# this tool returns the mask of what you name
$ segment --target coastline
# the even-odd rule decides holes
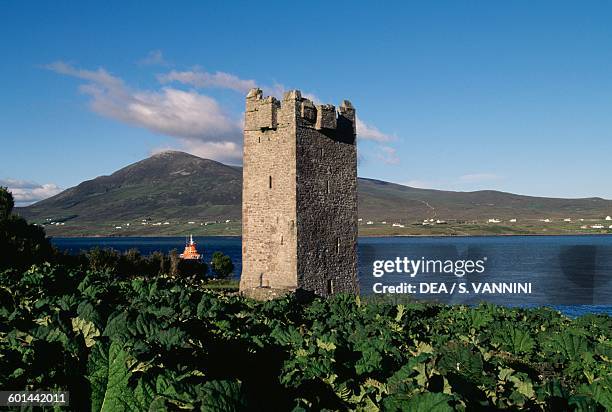
[[[558,233],[550,234],[538,234],[534,233],[522,234],[479,234],[467,235],[463,234],[459,235],[455,234],[433,234],[429,235],[425,234],[398,234],[394,235],[378,234],[358,235],[358,238],[474,238],[497,237],[590,237],[599,237],[612,236],[612,233],[574,233],[562,234]],[[128,235],[106,235],[96,234],[94,235],[87,235],[65,236],[54,235],[48,236],[51,239],[57,238],[62,239],[111,238],[182,238],[187,235],[152,235],[148,234],[144,235],[140,234]],[[241,234],[204,234],[194,236],[198,237],[240,238]]]

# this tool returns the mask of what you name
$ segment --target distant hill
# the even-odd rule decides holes
[[[594,218],[600,219],[612,213],[612,200],[605,200],[597,197],[577,199],[549,198],[518,195],[499,191],[487,190],[468,192],[461,192],[414,188],[397,184],[371,179],[359,178],[359,213],[365,218],[373,218],[402,219],[407,222],[429,218],[485,221],[490,218],[505,219],[585,218],[589,219]]]
[[[39,220],[48,218],[90,222],[111,221],[152,218],[152,219],[203,218],[215,219],[228,217],[234,219],[240,217],[242,173],[241,168],[232,167],[212,160],[204,159],[183,152],[165,151],[123,168],[108,176],[103,176],[83,182],[54,196],[27,207],[19,209],[19,213],[30,220]]]
[[[83,182],[52,197],[18,210],[21,215],[35,222],[43,222],[47,219],[85,225],[90,224],[107,225],[113,222],[151,220],[151,221],[174,220],[178,221],[237,220],[241,215],[241,188],[242,172],[240,167],[228,166],[218,162],[175,151],[167,151],[130,165],[111,174]],[[359,178],[358,185],[359,214],[364,220],[414,222],[429,218],[486,222],[490,218],[506,219],[583,218],[601,218],[612,213],[612,201],[599,198],[567,199],[532,197],[494,191],[457,192],[421,189],[371,179]]]

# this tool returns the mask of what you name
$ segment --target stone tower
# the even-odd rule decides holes
[[[273,297],[298,289],[325,296],[341,292],[358,293],[356,249],[357,235],[357,169],[355,111],[349,101],[344,100],[338,110],[332,105],[315,105],[297,90],[286,92],[281,102],[273,97],[263,97],[261,89],[253,89],[247,94],[244,136],[242,216],[242,271],[240,289],[243,294],[262,299]]]

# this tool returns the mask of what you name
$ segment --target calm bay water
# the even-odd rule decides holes
[[[528,295],[514,294],[493,294],[485,296],[488,301],[500,304],[527,306],[550,305],[570,315],[599,312],[612,314],[612,236],[513,236],[491,237],[383,237],[359,238],[359,275],[362,294],[372,293],[375,282],[387,285],[415,282],[488,282],[531,283],[532,292]],[[457,277],[452,274],[420,274],[412,278],[403,274],[386,274],[379,278],[372,276],[372,265],[375,260],[394,260],[398,257],[407,257],[412,260],[425,259],[448,261],[485,259],[485,271],[481,274],[474,274]],[[94,247],[109,247],[121,251],[136,248],[144,255],[156,251],[168,252],[173,249],[182,250],[186,240],[181,237],[110,237],[106,238],[53,238],[52,242],[59,248],[74,253]],[[196,237],[195,240],[206,261],[210,260],[213,252],[220,251],[230,256],[235,265],[237,278],[241,270],[241,237]],[[420,295],[419,298],[432,299],[447,303],[476,303],[482,299],[482,295],[456,293],[451,295]]]

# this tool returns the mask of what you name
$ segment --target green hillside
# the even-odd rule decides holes
[[[36,223],[45,225],[48,233],[57,236],[86,235],[175,235],[190,232],[197,234],[239,234],[242,171],[240,167],[229,166],[181,152],[167,151],[123,168],[110,175],[86,181],[55,196],[18,210],[21,215]],[[546,233],[607,233],[609,225],[603,219],[612,213],[612,201],[599,198],[562,199],[524,196],[495,191],[457,192],[414,188],[382,181],[360,178],[358,184],[360,233],[367,235],[495,234]],[[422,225],[423,219],[435,219],[430,225]],[[598,224],[604,225],[606,229],[591,229]],[[498,219],[500,223],[487,223],[489,219]],[[563,222],[564,218],[571,218],[572,222]],[[393,227],[393,223],[404,225]]]

